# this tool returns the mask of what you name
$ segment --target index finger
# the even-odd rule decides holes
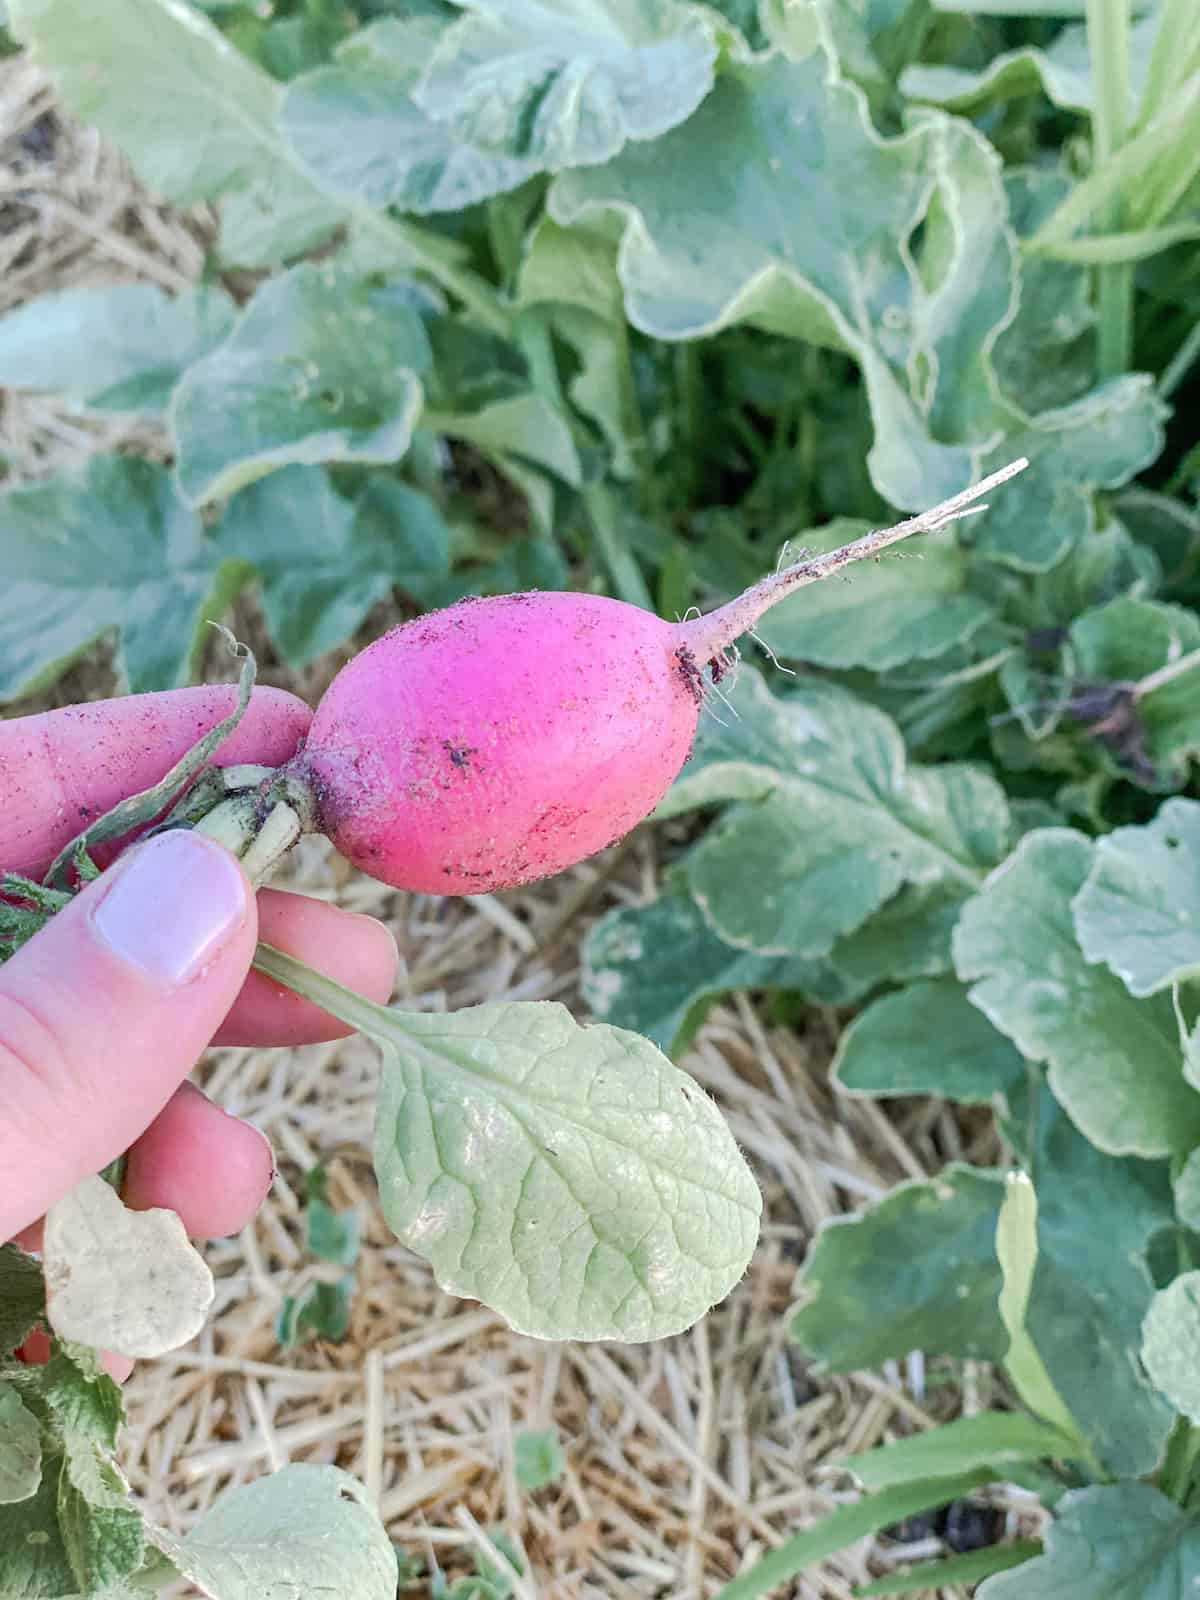
[[[93,702],[0,723],[0,869],[39,877],[57,853],[94,820],[121,800],[156,783],[191,746],[234,708],[236,692],[234,685],[213,685]],[[283,690],[256,687],[239,727],[220,745],[213,758],[223,765],[250,763],[278,766],[294,755],[312,717],[305,703]]]

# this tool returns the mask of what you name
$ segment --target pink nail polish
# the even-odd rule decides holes
[[[166,832],[138,847],[114,872],[111,886],[90,915],[94,930],[113,952],[157,982],[175,986],[187,981],[216,955],[229,936],[239,927],[247,911],[248,887],[239,866],[222,846],[186,829]]]

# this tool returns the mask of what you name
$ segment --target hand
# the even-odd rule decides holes
[[[351,1031],[321,1010],[249,968],[258,936],[374,999],[387,1000],[397,971],[395,945],[382,924],[303,896],[263,889],[256,897],[233,856],[201,835],[174,830],[131,849],[0,968],[0,1237],[37,1249],[43,1211],[82,1179],[129,1151],[122,1196],[133,1207],[166,1206],[178,1212],[192,1237],[225,1235],[244,1226],[264,1199],[274,1173],[266,1138],[245,1121],[228,1116],[184,1080],[207,1044],[286,1045],[336,1038]],[[198,737],[232,708],[234,690],[217,686],[88,704],[0,724],[0,869],[40,877],[58,850],[118,801],[156,782]],[[293,753],[311,718],[307,706],[279,690],[258,689],[238,729],[216,752],[219,762],[278,765]]]

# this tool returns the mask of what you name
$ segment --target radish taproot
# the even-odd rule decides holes
[[[652,811],[688,758],[709,675],[719,678],[726,649],[780,598],[916,531],[931,531],[965,514],[979,496],[1025,464],[1015,463],[931,512],[773,574],[724,607],[693,620],[673,624],[626,602],[579,592],[540,592],[467,600],[402,625],[380,638],[342,669],[316,709],[305,747],[284,772],[299,793],[309,794],[313,821],[343,855],[371,876],[400,888],[453,895],[507,888],[558,872],[618,839]]]

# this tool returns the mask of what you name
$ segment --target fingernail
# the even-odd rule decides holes
[[[177,985],[185,982],[213,958],[228,937],[239,927],[247,911],[247,882],[233,858],[221,845],[187,830],[171,830],[142,845],[116,871],[112,885],[90,916],[97,934],[119,956],[157,982]]]

